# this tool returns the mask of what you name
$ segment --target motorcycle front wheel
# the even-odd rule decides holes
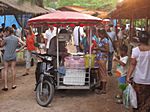
[[[43,83],[39,83],[36,90],[36,98],[37,102],[40,106],[47,107],[51,102],[54,96],[54,85],[49,82],[48,80],[44,80]]]

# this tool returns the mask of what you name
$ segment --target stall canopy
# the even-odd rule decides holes
[[[23,3],[18,2],[18,0],[0,0],[0,15],[10,15],[25,14],[44,14],[49,12],[49,11],[36,5],[34,5],[27,1],[23,1],[25,2]]]
[[[82,26],[81,25],[83,26],[86,25],[91,25],[100,24],[101,20],[102,19],[89,15],[76,12],[66,11],[56,11],[48,14],[43,15],[33,18],[29,19],[28,24],[31,25],[35,26],[46,25],[60,26],[61,25],[68,25],[73,26],[78,25]]]
[[[124,1],[118,4],[116,8],[117,9],[115,9],[112,11],[110,13],[111,18],[122,19],[131,19],[133,18],[135,19],[148,18],[149,20],[150,16],[150,12],[149,14],[150,6],[150,0],[124,0]]]
[[[7,27],[7,26],[12,26],[12,24],[15,24],[17,26],[17,28],[20,28],[20,25],[18,23],[14,15],[6,15],[6,16],[0,16],[0,26],[2,23],[5,23],[5,27]],[[1,27],[1,26],[0,27]]]

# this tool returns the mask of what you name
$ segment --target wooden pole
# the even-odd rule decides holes
[[[145,31],[148,31],[148,18],[146,18],[146,22]]]
[[[141,20],[141,32],[142,30],[142,18]]]
[[[129,36],[129,40],[131,40],[132,34],[132,29],[133,19],[130,19],[130,29]]]
[[[115,30],[116,36],[118,31],[118,20],[116,18],[116,23]],[[117,40],[118,40],[118,36],[117,36]]]

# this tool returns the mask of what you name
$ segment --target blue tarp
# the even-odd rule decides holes
[[[20,26],[17,21],[14,15],[7,15],[4,17],[5,16],[0,16],[0,27],[3,22],[4,24],[4,19],[6,16],[5,27],[10,26],[11,28],[12,24],[14,24],[18,27],[16,28],[20,28]]]

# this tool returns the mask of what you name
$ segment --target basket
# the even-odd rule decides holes
[[[89,67],[94,68],[95,64],[95,59],[96,55],[94,54],[86,54],[85,57],[85,68],[91,68]]]

